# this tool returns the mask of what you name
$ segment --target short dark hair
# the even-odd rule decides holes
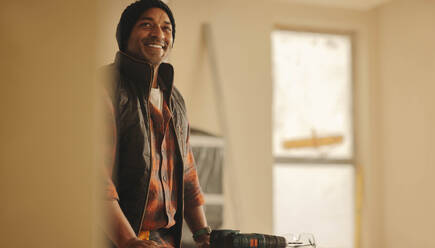
[[[131,4],[124,10],[122,14],[119,22],[117,26],[116,35],[118,46],[120,50],[125,52],[130,35],[133,28],[140,16],[147,10],[151,8],[159,8],[166,12],[171,22],[172,28],[172,37],[175,41],[175,21],[172,12],[166,4],[160,0],[140,0]]]

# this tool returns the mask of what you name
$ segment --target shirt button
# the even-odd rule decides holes
[[[163,182],[164,180],[166,183],[167,179],[167,178],[164,174],[163,178]]]

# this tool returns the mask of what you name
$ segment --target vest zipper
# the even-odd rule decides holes
[[[151,143],[150,126],[150,119],[149,106],[148,108],[149,102],[149,96],[154,78],[154,73],[155,67],[151,65],[151,73],[149,85],[148,90],[148,96],[145,108],[146,109],[148,126],[147,130],[148,134],[148,139],[150,150],[150,162],[150,171],[149,175],[151,178],[152,162],[152,153],[151,149],[152,145]],[[146,208],[148,201],[150,180],[149,179],[147,183],[146,194],[145,203],[143,207],[141,220],[140,223],[138,230],[136,234],[137,236],[140,232],[141,228],[142,228],[146,210]]]

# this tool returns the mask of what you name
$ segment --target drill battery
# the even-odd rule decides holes
[[[287,248],[287,243],[285,238],[280,236],[269,235],[253,233],[244,234],[239,232],[239,230],[212,230],[210,238],[210,244],[211,248]]]

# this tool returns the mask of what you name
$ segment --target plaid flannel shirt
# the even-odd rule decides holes
[[[148,202],[145,211],[145,215],[141,230],[144,231],[163,230],[169,228],[175,224],[174,216],[177,210],[177,201],[178,194],[176,168],[182,160],[179,156],[178,148],[176,142],[175,131],[171,119],[171,113],[165,101],[161,112],[150,103],[149,107],[151,118],[150,122],[151,134],[151,150],[152,164],[150,182],[150,186],[148,192]],[[188,140],[188,150],[184,172],[184,208],[192,208],[204,204],[204,198],[200,188],[197,172],[195,166],[193,154]],[[112,155],[107,154],[108,162],[111,166],[108,167],[107,172],[106,197],[111,200],[119,200],[116,188],[112,181],[112,170],[116,149],[116,131],[115,118],[111,118],[109,130],[113,130],[113,134],[109,140],[110,144],[107,151]],[[166,231],[156,232],[151,232],[150,238],[162,244],[173,245],[173,237]],[[111,103],[108,111],[114,117],[114,111]]]

